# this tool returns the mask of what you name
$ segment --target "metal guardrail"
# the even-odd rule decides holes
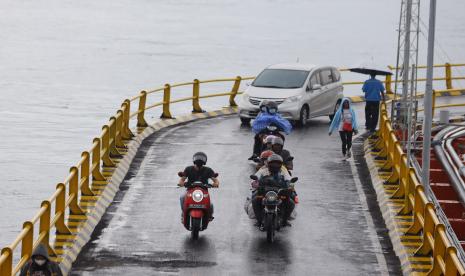
[[[161,118],[172,118],[170,105],[175,103],[192,101],[193,112],[203,112],[200,103],[200,99],[224,96],[229,96],[229,106],[236,106],[235,97],[240,94],[241,81],[254,79],[254,77],[239,77],[200,81],[196,79],[191,82],[180,83],[171,85],[167,84],[159,88],[140,92],[137,96],[125,100],[115,115],[111,117],[108,123],[103,126],[100,136],[94,138],[91,148],[87,151],[82,152],[80,161],[74,166],[70,168],[70,173],[63,182],[57,184],[55,193],[47,200],[43,201],[38,212],[31,220],[24,222],[22,231],[11,244],[1,250],[0,259],[0,275],[5,276],[15,275],[27,261],[36,247],[41,243],[47,246],[51,256],[57,256],[50,242],[51,231],[55,230],[55,235],[71,235],[69,216],[76,215],[85,215],[84,211],[79,205],[81,197],[95,196],[90,186],[91,181],[106,181],[103,169],[117,166],[112,158],[121,156],[121,152],[125,150],[125,142],[129,141],[134,135],[130,128],[130,120],[136,117],[136,124],[139,129],[148,126],[145,117],[145,111],[161,106],[162,110]],[[218,83],[233,82],[231,91],[212,94],[200,95],[201,84]],[[192,86],[192,96],[171,100],[172,88]],[[451,80],[465,79],[465,77],[451,77],[450,66],[465,66],[465,64],[436,65],[438,67],[446,67],[446,77],[435,80],[445,80],[448,88],[452,88]],[[147,96],[163,92],[163,100],[147,105]],[[13,252],[21,245],[21,256],[17,264],[13,264]],[[385,81],[387,92],[391,92],[391,80],[389,75]],[[344,82],[343,85],[360,85],[364,82]],[[130,113],[131,106],[137,102],[137,111]],[[395,164],[400,164],[398,153],[395,157]],[[37,237],[33,235],[36,227],[39,229]],[[386,142],[391,149],[395,142]],[[406,169],[402,166],[402,176]],[[411,194],[405,193],[410,200]],[[452,263],[457,261],[452,257]],[[340,69],[345,72],[348,69]],[[51,213],[54,206],[54,214]],[[400,148],[396,145],[396,149]]]
[[[45,245],[53,258],[59,256],[54,250],[50,241],[51,231],[55,230],[55,235],[72,235],[70,216],[77,215],[85,215],[85,211],[79,205],[81,197],[96,196],[91,187],[91,182],[107,180],[103,172],[104,168],[111,168],[117,165],[111,158],[118,158],[126,148],[125,143],[129,141],[134,135],[130,128],[130,120],[135,117],[138,129],[148,126],[144,116],[146,110],[162,106],[162,118],[172,118],[170,110],[170,104],[192,100],[193,112],[203,112],[199,103],[199,99],[224,96],[229,96],[229,106],[236,106],[235,97],[243,92],[239,92],[241,81],[253,79],[253,77],[219,79],[181,83],[172,85],[166,84],[164,87],[146,91],[142,91],[139,95],[124,101],[115,116],[110,117],[109,123],[104,125],[100,136],[93,139],[92,147],[87,151],[82,152],[81,158],[77,165],[70,168],[70,173],[63,182],[57,184],[56,191],[49,199],[42,202],[40,210],[31,220],[24,222],[22,231],[10,245],[2,249],[0,257],[0,276],[16,275],[31,256],[34,249],[41,243]],[[205,95],[200,95],[200,84],[219,83],[222,82],[233,82],[232,91]],[[171,100],[171,89],[175,87],[189,86],[192,85],[193,96]],[[158,92],[163,92],[163,101],[147,105],[147,96]],[[21,256],[17,264],[13,264],[13,252],[21,245]],[[136,112],[130,113],[131,105],[138,100],[138,108]],[[39,228],[38,235],[34,237],[34,230],[37,226]],[[54,214],[50,213],[54,206]]]
[[[410,166],[407,158],[407,154],[403,152],[400,142],[395,135],[395,131],[392,127],[387,111],[385,102],[381,106],[381,112],[379,137],[375,144],[375,148],[380,149],[379,156],[387,158],[382,168],[393,170],[387,181],[391,183],[399,183],[399,187],[392,196],[403,199],[403,206],[399,213],[403,215],[413,214],[413,224],[405,234],[422,234],[422,245],[414,251],[416,255],[431,256],[433,260],[433,265],[430,273],[434,275],[465,275],[465,269],[457,254],[457,249],[449,239],[447,235],[445,225],[441,223],[435,212],[434,204],[428,200],[423,187],[416,175],[415,169]]]

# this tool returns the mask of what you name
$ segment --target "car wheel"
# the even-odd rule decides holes
[[[250,123],[251,119],[249,118],[245,118],[241,117],[240,119],[242,124],[245,125],[251,124]]]
[[[309,110],[308,106],[304,105],[301,110],[300,113],[299,121],[299,125],[303,127],[304,126],[307,124],[307,121],[309,117]]]

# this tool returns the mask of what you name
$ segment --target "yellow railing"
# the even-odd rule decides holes
[[[50,241],[51,231],[55,230],[55,235],[73,235],[72,223],[68,220],[74,216],[87,215],[80,204],[81,197],[98,196],[91,186],[95,183],[108,181],[108,175],[104,173],[104,168],[112,168],[116,166],[116,160],[124,155],[128,141],[134,136],[130,128],[130,120],[136,116],[138,130],[148,125],[144,117],[145,111],[162,105],[162,118],[171,118],[170,104],[192,100],[193,112],[203,112],[199,103],[199,99],[224,96],[229,96],[229,106],[236,106],[235,97],[240,94],[239,90],[242,80],[249,80],[254,78],[250,77],[242,78],[237,76],[236,78],[208,80],[203,81],[195,80],[190,82],[171,85],[167,84],[161,88],[142,92],[137,96],[125,100],[112,118],[102,128],[101,136],[94,138],[91,149],[82,153],[81,158],[77,165],[70,168],[70,172],[64,181],[56,186],[56,191],[49,199],[42,202],[40,210],[31,220],[24,222],[22,231],[10,245],[2,249],[0,257],[0,276],[6,276],[15,275],[28,260],[36,247],[41,243],[45,245],[53,258],[58,256]],[[200,95],[200,84],[232,82],[232,87],[230,91],[212,94]],[[192,96],[171,100],[171,88],[192,86]],[[163,92],[163,101],[147,105],[147,96],[159,92]],[[21,256],[17,264],[13,264],[14,257],[13,252],[21,245]],[[137,111],[130,113],[131,104],[138,101]],[[35,227],[39,229],[37,237],[33,235]],[[54,205],[54,215],[50,212]]]
[[[16,274],[31,256],[33,250],[41,243],[47,246],[51,256],[58,256],[50,242],[51,231],[55,230],[55,235],[73,235],[69,218],[86,214],[79,204],[81,197],[99,196],[91,187],[91,183],[106,181],[108,177],[103,172],[103,168],[112,168],[116,166],[115,158],[119,158],[124,155],[127,143],[133,136],[130,126],[130,120],[136,117],[136,125],[139,129],[148,126],[145,116],[145,111],[161,106],[162,110],[161,118],[172,118],[170,104],[188,101],[192,101],[192,112],[203,112],[199,100],[212,97],[229,96],[229,106],[236,106],[235,98],[240,92],[241,81],[254,79],[254,77],[239,77],[233,78],[207,80],[201,81],[196,79],[190,82],[175,84],[167,84],[163,87],[151,90],[142,91],[136,96],[130,99],[126,99],[114,116],[110,118],[109,122],[103,126],[101,134],[93,140],[92,146],[89,150],[82,153],[81,158],[77,165],[70,168],[70,173],[62,183],[57,184],[55,193],[49,199],[42,202],[39,212],[31,220],[24,222],[22,230],[13,243],[2,249],[0,257],[0,275],[7,276]],[[200,84],[219,83],[232,82],[230,91],[204,95],[200,95]],[[171,100],[171,89],[179,87],[188,87],[192,87],[192,96]],[[147,105],[147,99],[149,95],[163,93],[163,100]],[[13,252],[21,245],[21,256],[17,264],[13,264]],[[131,114],[130,110],[132,104],[137,104],[137,110]],[[385,82],[389,92],[391,81],[388,76]],[[362,84],[362,82],[345,82],[344,85]],[[34,236],[34,230],[37,226],[39,231],[37,237]],[[449,79],[465,79],[461,77],[452,78],[449,73]],[[464,66],[465,64],[455,64],[449,66]],[[51,212],[54,205],[54,214]]]
[[[399,187],[391,197],[403,199],[403,206],[399,213],[402,215],[413,214],[413,224],[405,234],[415,234],[422,233],[422,243],[420,247],[416,249],[415,255],[426,256],[432,256],[433,264],[430,274],[435,275],[465,275],[465,270],[457,255],[457,250],[452,244],[447,236],[444,224],[440,223],[435,211],[433,203],[429,201],[425,194],[423,186],[417,178],[415,171],[409,164],[406,153],[404,153],[399,140],[397,139],[395,131],[392,127],[385,104],[381,104],[381,111],[379,136],[375,144],[375,148],[379,150],[378,156],[387,158],[382,168],[393,170],[387,181],[389,183],[398,183]]]
[[[437,81],[444,81],[445,86],[447,91],[453,89],[453,80],[465,80],[465,76],[452,76],[452,68],[457,67],[465,67],[465,64],[454,64],[446,63],[444,64],[433,65],[436,68],[444,68],[444,76],[440,77],[436,77],[432,80]],[[385,85],[386,89],[386,93],[390,94],[393,93],[392,86],[395,82],[395,80],[392,80],[392,76],[386,76],[384,81],[382,81]],[[355,85],[363,85],[364,82],[360,81],[355,81],[351,82],[344,82],[343,84],[348,86]],[[394,66],[387,66],[387,70],[388,69],[394,73],[395,73],[396,67]],[[417,78],[417,82],[425,82],[427,78]],[[340,71],[344,72],[348,72],[350,70],[347,68],[341,68]],[[426,66],[418,66],[418,70],[426,69]],[[396,81],[399,82],[401,81]]]

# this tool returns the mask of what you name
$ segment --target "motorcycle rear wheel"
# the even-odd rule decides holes
[[[191,236],[193,240],[197,240],[199,237],[199,233],[201,226],[201,220],[198,218],[192,218],[191,232]]]

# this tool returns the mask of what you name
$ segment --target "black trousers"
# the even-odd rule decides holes
[[[262,142],[260,136],[260,134],[256,134],[254,137],[254,143],[253,150],[253,154],[257,156],[261,156],[260,155],[262,151]]]
[[[377,126],[379,115],[379,110],[380,102],[378,101],[367,101],[366,104],[365,108],[365,112],[366,128],[370,131],[375,131]]]
[[[340,136],[342,144],[342,152],[344,155],[349,151],[350,151],[352,144],[352,131],[339,131]]]

